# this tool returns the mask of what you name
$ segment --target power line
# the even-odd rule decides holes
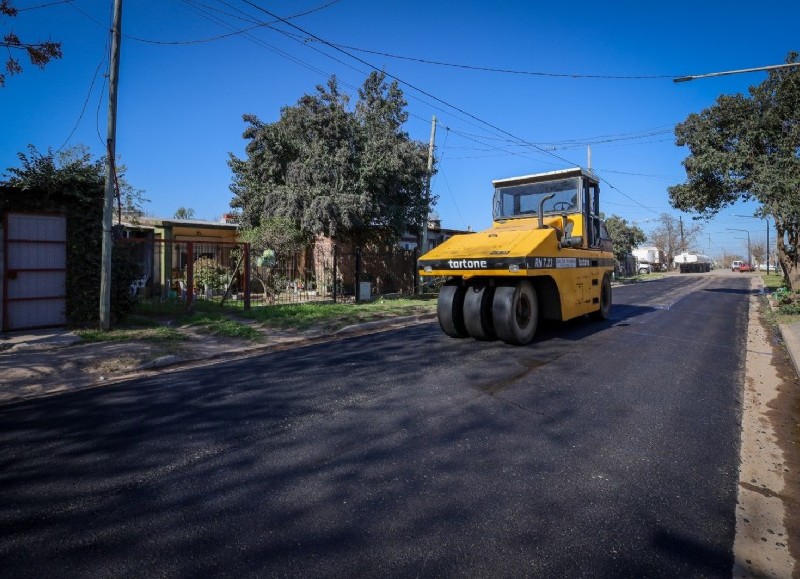
[[[218,9],[203,3],[184,0],[184,3],[197,9],[201,8],[208,11],[217,12],[226,16],[239,19],[248,22],[252,22],[253,26],[241,29],[235,29],[228,33],[200,39],[180,41],[162,41],[143,38],[134,36],[127,34],[123,36],[128,39],[144,43],[159,45],[191,45],[212,42],[234,36],[245,35],[251,31],[267,27],[280,22],[276,20],[272,22],[261,22],[253,18],[244,18]],[[320,6],[286,17],[288,19],[299,18],[320,11],[340,2],[342,0],[332,0]],[[233,8],[242,14],[246,14],[240,10]],[[233,28],[230,24],[225,23],[228,27]],[[230,6],[228,3],[222,2],[224,4]],[[224,22],[219,20],[220,23]]]
[[[16,12],[21,12],[35,10],[48,7],[72,2],[72,0],[58,0],[53,2],[22,8],[15,8]]]
[[[568,73],[557,73],[519,70],[479,66],[430,60],[416,57],[411,57],[327,42],[323,41],[327,44],[338,48],[397,59],[416,62],[424,64],[457,68],[485,72],[544,77],[583,79],[631,80],[676,79],[679,75],[599,75]],[[320,40],[313,36],[309,40]]]
[[[551,152],[545,150],[514,135],[491,123],[480,118],[475,115],[424,90],[408,82],[389,72],[383,71],[374,65],[355,55],[351,54],[345,50],[282,18],[276,14],[256,4],[250,0],[241,0],[256,9],[261,11],[273,18],[278,19],[283,23],[297,30],[315,40],[326,45],[343,54],[378,72],[384,72],[385,75],[434,100],[473,119],[478,122],[487,126],[500,133],[516,139],[517,141],[525,143],[568,164],[572,164],[571,162]]]
[[[105,51],[102,59],[99,63],[92,78],[88,92],[77,120],[68,136],[56,151],[56,153],[60,152],[68,143],[76,131],[85,113],[93,91],[94,86],[101,68],[106,61]]]

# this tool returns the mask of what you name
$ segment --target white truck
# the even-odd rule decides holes
[[[632,250],[632,254],[636,260],[636,272],[641,275],[652,273],[656,271],[666,271],[666,261],[663,251],[652,245],[647,247],[639,247]]]
[[[680,269],[680,273],[704,273],[710,271],[713,260],[708,256],[703,254],[683,252],[683,253],[676,255],[674,259],[675,266]]]

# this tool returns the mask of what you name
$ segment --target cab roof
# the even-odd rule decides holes
[[[599,179],[594,173],[579,167],[522,176],[506,178],[492,181],[494,188],[501,187],[556,180],[577,177],[582,177],[594,183],[598,183]]]

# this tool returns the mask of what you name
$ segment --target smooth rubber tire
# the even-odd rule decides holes
[[[526,279],[512,286],[500,286],[495,289],[493,301],[493,320],[495,332],[500,339],[509,344],[516,345],[525,345],[531,342],[537,329],[539,316],[537,295],[532,283]]]
[[[610,316],[612,305],[612,293],[611,282],[609,274],[604,274],[601,286],[600,305],[599,309],[590,315],[595,319],[601,321],[607,320]]]
[[[492,340],[496,338],[492,318],[492,299],[495,289],[487,284],[468,285],[464,299],[464,320],[467,332],[474,338],[480,340]]]
[[[464,297],[466,293],[466,287],[461,285],[446,285],[441,288],[438,299],[437,306],[437,312],[439,324],[443,332],[448,335],[455,338],[465,338],[469,336],[464,320]]]

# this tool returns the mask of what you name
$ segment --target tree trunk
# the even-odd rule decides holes
[[[800,241],[800,224],[796,223],[787,223],[780,219],[776,218],[777,246],[778,258],[783,271],[784,276],[792,291],[796,291],[800,290],[800,265],[798,262],[798,244]]]

